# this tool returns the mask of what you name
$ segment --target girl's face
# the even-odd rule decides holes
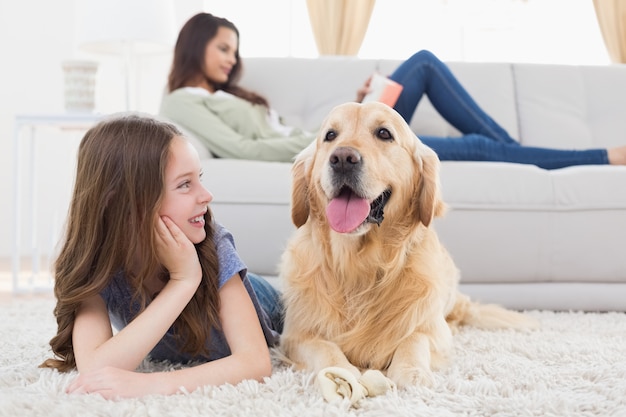
[[[213,196],[203,185],[201,181],[201,170],[199,158],[196,149],[185,139],[178,136],[171,141],[169,152],[169,159],[165,171],[164,196],[159,215],[169,217],[182,231],[193,244],[201,243],[206,237],[204,216],[207,211],[208,203],[212,200]]]
[[[229,75],[237,61],[236,56],[238,44],[238,40],[236,32],[226,27],[219,27],[215,35],[207,44],[205,48],[203,71],[206,78],[213,84],[222,84],[227,82]]]

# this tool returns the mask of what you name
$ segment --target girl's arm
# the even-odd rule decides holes
[[[189,391],[205,385],[220,385],[226,383],[235,384],[246,379],[261,380],[272,373],[271,363],[268,348],[253,304],[238,274],[236,274],[224,284],[220,291],[221,310],[220,317],[224,333],[231,350],[230,356],[197,366],[171,372],[139,373],[112,367],[108,367],[80,375],[68,388],[68,392],[89,393],[99,393],[106,398],[142,396],[148,394],[173,394],[183,387]]]
[[[182,387],[189,391],[205,385],[220,385],[226,383],[235,384],[247,379],[253,379],[259,381],[271,375],[272,369],[269,351],[256,311],[248,293],[239,275],[235,274],[220,288],[220,317],[222,328],[231,351],[231,355],[218,360],[208,362],[198,366],[161,374],[164,382],[161,386],[167,386],[167,393],[175,393]]]
[[[106,306],[103,300],[98,294],[83,302],[76,315],[73,332],[73,347],[78,371],[82,373],[87,372],[107,366],[134,371],[142,361],[163,336],[179,315],[191,298],[197,287],[179,282],[170,280],[158,296],[149,304],[147,308],[117,334],[113,336]]]
[[[168,217],[157,219],[157,246],[159,257],[170,273],[170,278],[158,296],[133,320],[117,334],[113,338],[106,305],[98,294],[82,302],[76,314],[72,336],[73,348],[79,372],[84,373],[108,366],[133,371],[159,341],[181,313],[195,292],[201,280],[201,270],[196,250],[193,245],[178,227]]]

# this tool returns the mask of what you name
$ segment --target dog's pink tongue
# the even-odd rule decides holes
[[[340,233],[348,233],[354,230],[365,221],[369,214],[370,210],[370,205],[367,199],[359,198],[350,191],[347,190],[342,192],[339,196],[333,199],[328,205],[326,209],[327,218],[332,229]]]

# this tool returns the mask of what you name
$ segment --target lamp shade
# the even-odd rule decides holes
[[[171,0],[76,0],[76,35],[79,47],[85,51],[106,54],[123,54],[130,44],[132,44],[133,53],[145,54],[169,51],[174,43],[176,34],[174,18],[174,6]]]

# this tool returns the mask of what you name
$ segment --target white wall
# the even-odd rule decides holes
[[[88,55],[78,49],[75,39],[75,2],[83,0],[0,0],[0,49],[1,53],[0,100],[0,205],[0,258],[9,257],[12,251],[14,215],[13,211],[14,121],[16,114],[49,113],[64,113],[62,61],[68,59],[90,59],[98,61],[100,65],[96,81],[96,110],[105,114],[124,110],[125,106],[121,60],[113,56]],[[64,216],[63,210],[71,192],[75,151],[82,133],[61,133],[51,129],[40,129],[37,136],[38,197],[41,208],[37,215],[42,232],[41,244],[50,246],[52,229],[57,229]],[[171,55],[167,53],[161,55],[142,58],[137,63],[139,78],[139,99],[135,110],[156,114],[169,68]],[[175,0],[177,29],[193,14],[201,10],[203,5],[202,0]],[[22,215],[25,225],[30,219],[30,200],[24,195]],[[24,251],[30,246],[30,235],[22,236]],[[23,153],[29,149],[24,145]]]

